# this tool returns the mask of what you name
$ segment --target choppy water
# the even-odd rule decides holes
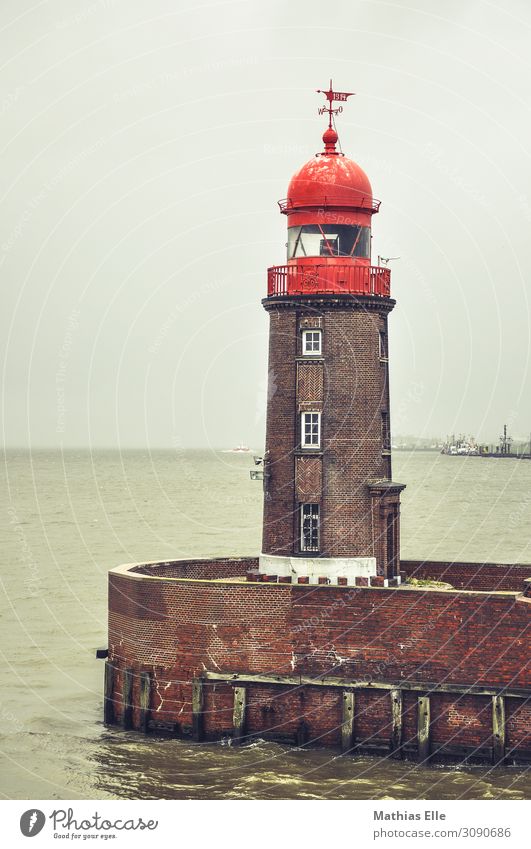
[[[117,563],[192,555],[255,555],[260,547],[261,486],[249,480],[250,457],[204,452],[66,452],[42,452],[8,452],[2,465],[2,593],[0,627],[3,674],[0,698],[1,795],[6,798],[367,798],[371,799],[530,798],[530,773],[520,769],[417,767],[410,763],[364,758],[342,758],[330,750],[304,751],[261,741],[237,750],[223,744],[196,744],[107,730],[101,725],[103,662],[94,660],[95,647],[106,645],[106,572]],[[409,484],[402,497],[402,557],[531,562],[531,461],[446,457],[433,453],[394,454],[394,478]]]

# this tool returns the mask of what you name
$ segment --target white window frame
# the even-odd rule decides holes
[[[320,505],[317,503],[304,503],[300,505],[300,548],[301,552],[304,551],[318,552],[320,549]],[[315,510],[317,517],[316,523],[317,533],[317,543],[315,547],[311,546],[307,547],[305,545],[304,532],[305,508],[310,516]]]
[[[321,445],[321,413],[317,411],[306,411],[301,413],[301,448],[319,449]],[[317,442],[312,441],[308,442],[306,440],[306,416],[317,416]],[[313,427],[313,421],[310,426]]]
[[[319,328],[308,328],[303,330],[302,335],[302,354],[309,357],[322,355],[322,330]],[[318,350],[307,350],[306,345],[307,335],[311,333],[318,333],[319,345]]]

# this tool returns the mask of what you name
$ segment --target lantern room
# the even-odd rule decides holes
[[[319,257],[350,259],[370,263],[370,223],[372,214],[378,210],[379,202],[373,199],[371,186],[368,178],[359,165],[336,150],[338,138],[336,131],[328,128],[323,135],[325,150],[306,163],[291,179],[288,190],[288,197],[280,203],[281,211],[288,217],[288,261]]]
[[[338,149],[338,134],[330,124],[323,134],[324,149],[301,167],[289,183],[288,196],[279,202],[280,211],[286,215],[288,227],[287,250],[287,265],[273,267],[268,270],[268,296],[315,293],[332,294],[341,292],[390,297],[390,269],[371,266],[371,217],[379,210],[380,202],[374,199],[370,182],[362,168]]]

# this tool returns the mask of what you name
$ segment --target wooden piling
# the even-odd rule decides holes
[[[233,720],[233,743],[238,744],[240,743],[245,732],[246,704],[247,697],[245,687],[234,687]]]
[[[122,693],[123,711],[123,726],[124,730],[130,730],[133,725],[133,670],[129,668],[124,670],[123,677],[123,689]]]
[[[151,682],[150,674],[146,671],[140,673],[140,730],[147,734],[149,730],[150,710]]]
[[[392,724],[390,742],[390,752],[392,757],[397,759],[402,757],[403,714],[403,698],[402,691],[398,689],[392,689],[390,693]]]
[[[113,725],[115,722],[115,717],[113,697],[114,685],[114,666],[110,661],[106,661],[105,665],[104,682],[104,725]]]
[[[430,696],[422,696],[418,698],[418,717],[417,730],[418,760],[421,762],[428,762],[431,754],[430,729]]]
[[[203,687],[203,681],[200,679],[193,679],[192,684],[192,734],[194,741],[199,742],[203,739],[204,733],[204,727],[203,704],[204,700]]]
[[[344,753],[352,750],[354,743],[354,726],[355,704],[355,694],[353,690],[344,690],[342,694],[342,715],[341,738],[341,748]]]
[[[506,739],[505,706],[505,698],[501,695],[494,695],[492,698],[492,725],[493,747],[493,761],[495,764],[500,763],[505,759]]]

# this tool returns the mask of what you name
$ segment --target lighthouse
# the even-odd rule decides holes
[[[268,269],[267,297],[261,302],[269,315],[269,378],[265,452],[263,460],[264,500],[262,549],[258,569],[260,575],[303,583],[369,584],[376,575],[389,583],[400,579],[400,493],[404,485],[392,481],[389,387],[388,317],[396,302],[391,297],[390,268],[371,265],[371,224],[381,204],[373,196],[370,180],[359,165],[340,151],[334,118],[351,93],[334,91],[331,82],[320,114],[328,114],[328,125],[323,135],[323,149],[296,172],[279,207],[287,222],[287,263]]]
[[[115,566],[109,572],[109,645],[97,654],[105,658],[104,724],[202,741],[231,739],[235,745],[253,739],[337,746],[346,754],[381,754],[394,758],[482,760],[495,764],[531,762],[528,730],[531,720],[527,633],[531,611],[530,565],[433,561],[429,550],[422,560],[400,562],[400,494],[404,486],[392,480],[390,427],[388,317],[393,308],[389,268],[371,265],[371,223],[380,206],[362,169],[341,152],[333,119],[351,93],[334,91],[331,82],[321,114],[329,114],[321,151],[295,174],[279,207],[288,225],[286,262],[270,268],[264,305],[270,320],[266,450],[250,477],[264,479],[264,515],[261,551],[248,556],[173,559]],[[412,579],[424,582],[421,594]]]

